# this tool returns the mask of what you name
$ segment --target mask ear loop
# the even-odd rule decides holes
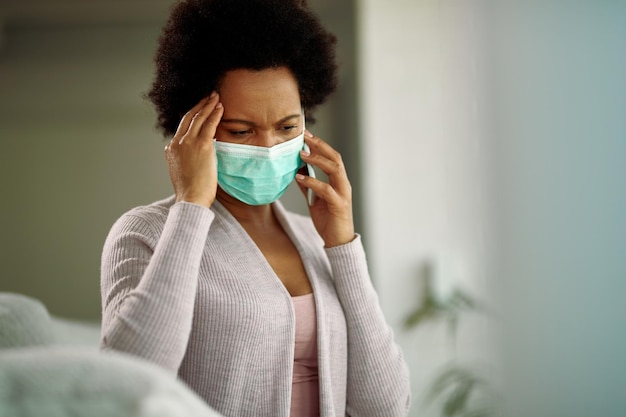
[[[313,190],[307,187],[307,201],[309,206],[313,206],[315,199],[315,195]],[[313,167],[309,163],[305,164],[307,171],[307,175],[312,178],[316,178],[315,172]],[[310,153],[310,148],[305,142],[303,145],[303,150],[308,153]],[[304,112],[303,113],[303,135],[306,129],[306,124]]]

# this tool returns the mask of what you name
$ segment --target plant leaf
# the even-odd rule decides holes
[[[474,388],[475,382],[473,379],[464,379],[456,381],[456,386],[445,401],[443,407],[443,414],[447,417],[451,417],[463,414],[466,410],[469,398],[471,393]]]

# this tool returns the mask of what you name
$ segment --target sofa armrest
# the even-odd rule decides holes
[[[4,292],[0,294],[0,349],[47,345],[54,344],[56,340],[50,316],[45,306],[39,300],[20,294]]]
[[[10,417],[84,416],[95,417],[219,417],[218,413],[213,410],[196,394],[183,383],[164,370],[149,362],[116,352],[99,352],[89,347],[73,346],[50,346],[0,350],[0,408],[3,416]]]

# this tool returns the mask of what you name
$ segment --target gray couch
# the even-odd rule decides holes
[[[164,370],[153,364],[135,357],[115,352],[101,352],[98,348],[100,330],[98,325],[75,322],[52,317],[40,301],[23,295],[0,292],[0,417],[174,417],[215,417],[220,416],[183,383]]]

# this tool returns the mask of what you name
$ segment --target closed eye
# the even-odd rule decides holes
[[[251,130],[231,130],[227,132],[233,136],[243,136],[252,132]]]
[[[281,130],[286,132],[290,132],[294,130],[299,126],[295,125],[287,125],[289,126],[285,126],[281,127]]]

